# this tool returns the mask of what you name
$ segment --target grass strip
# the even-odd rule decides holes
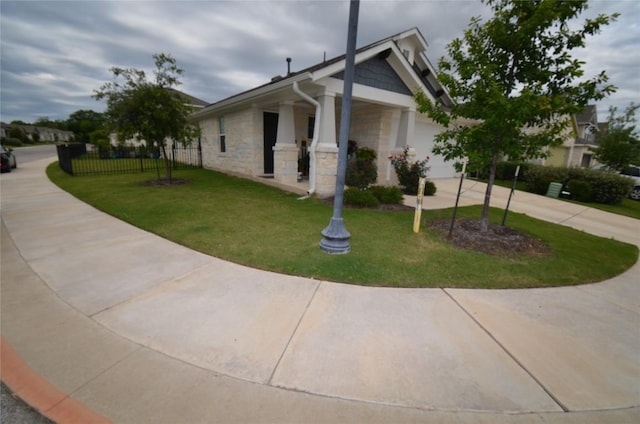
[[[117,218],[198,251],[255,268],[325,280],[373,286],[408,287],[515,288],[573,285],[600,281],[618,275],[634,264],[638,257],[637,246],[595,236],[512,212],[509,216],[509,226],[545,241],[550,247],[551,253],[543,257],[520,255],[496,257],[476,252],[456,249],[432,232],[423,229],[418,235],[412,232],[413,212],[345,209],[343,214],[345,225],[351,234],[352,251],[345,255],[329,255],[319,249],[320,232],[328,224],[333,208],[315,199],[298,200],[296,195],[254,182],[203,169],[180,170],[174,177],[189,180],[188,184],[171,186],[142,186],[143,182],[156,177],[153,173],[72,177],[66,174],[54,163],[48,167],[47,174],[54,183],[83,201]],[[477,219],[480,215],[480,205],[458,209],[458,217]],[[450,218],[453,211],[423,211],[423,220]],[[490,218],[494,222],[500,222],[503,211],[493,209]]]

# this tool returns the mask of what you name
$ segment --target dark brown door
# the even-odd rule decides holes
[[[277,135],[278,113],[264,112],[263,116],[264,126],[263,130],[264,136],[264,174],[274,174],[274,156],[273,147],[276,143]]]

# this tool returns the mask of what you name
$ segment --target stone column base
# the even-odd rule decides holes
[[[316,149],[316,195],[321,198],[329,197],[335,195],[335,187],[337,174],[338,152],[338,147],[334,145],[327,145],[319,144]]]
[[[274,181],[279,183],[293,185],[291,184],[296,184],[297,180],[298,164],[298,147],[293,144],[284,144],[280,145],[276,144],[273,148],[274,154]]]

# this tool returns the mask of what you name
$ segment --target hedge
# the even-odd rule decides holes
[[[559,182],[568,186],[573,198],[585,202],[589,201],[606,204],[617,204],[630,194],[634,186],[633,180],[623,176],[585,168],[574,167],[570,168],[560,167],[550,167],[535,165],[528,165],[525,186],[525,190],[535,193],[545,195],[550,182]],[[576,193],[571,190],[572,185]]]

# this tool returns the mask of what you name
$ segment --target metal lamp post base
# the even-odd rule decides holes
[[[326,252],[333,254],[345,254],[350,252],[351,246],[349,241],[350,237],[350,233],[345,228],[342,218],[331,218],[329,225],[322,232],[323,237],[320,242],[320,248]]]

